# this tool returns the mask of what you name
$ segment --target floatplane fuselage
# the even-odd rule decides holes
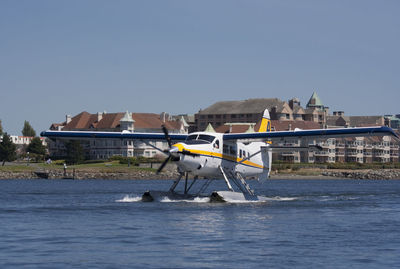
[[[206,189],[213,179],[224,179],[229,191],[216,191],[211,194],[211,200],[218,201],[225,201],[227,197],[235,199],[245,199],[258,200],[262,197],[255,195],[245,179],[252,178],[263,180],[268,178],[271,170],[272,156],[272,151],[300,151],[314,149],[321,149],[317,145],[301,147],[288,147],[274,146],[274,142],[281,142],[287,139],[320,139],[367,136],[377,136],[390,135],[399,138],[391,128],[382,126],[372,127],[329,129],[302,130],[271,132],[270,112],[266,109],[263,114],[259,131],[252,133],[221,133],[199,132],[187,134],[168,134],[167,130],[163,125],[163,133],[109,132],[61,131],[50,131],[42,132],[41,135],[51,138],[82,139],[105,138],[134,139],[142,141],[164,153],[168,156],[160,166],[157,172],[161,171],[170,160],[175,161],[180,176],[175,181],[166,195],[178,195],[175,189],[182,178],[185,178],[184,190],[181,197],[187,197],[194,183],[200,178],[207,179],[200,188],[198,194]],[[169,150],[165,151],[152,145],[152,141],[164,141],[168,142]],[[153,201],[153,193],[149,191],[143,194],[143,201]],[[188,174],[193,176],[192,182],[188,185]]]
[[[224,142],[223,138],[223,134],[201,132],[197,132],[189,135],[186,141],[173,144],[169,153],[179,158],[177,165],[179,170],[190,173],[195,176],[204,177],[212,177],[221,178],[222,174],[221,170],[227,173],[235,174],[239,173],[244,177],[255,177],[264,174],[267,178],[270,170],[272,158],[271,153],[265,150],[265,154],[252,154],[259,151],[261,147],[268,147],[268,143],[258,142],[249,143],[233,142]],[[186,154],[190,152],[192,154]]]

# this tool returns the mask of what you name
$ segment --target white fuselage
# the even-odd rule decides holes
[[[191,134],[185,142],[174,144],[173,147],[178,148],[179,152],[189,152],[193,154],[180,154],[180,158],[177,164],[180,171],[184,172],[188,172],[194,175],[209,178],[221,178],[221,167],[227,174],[235,175],[238,173],[245,178],[263,175],[268,177],[270,169],[271,159],[271,152],[260,152],[261,147],[268,147],[268,144],[263,142],[254,142],[245,144],[240,142],[223,142],[223,134],[199,132]]]

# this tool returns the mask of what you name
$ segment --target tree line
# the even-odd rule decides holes
[[[36,133],[35,131],[28,121],[24,121],[24,126],[22,130],[22,135],[29,137],[34,137],[29,144],[25,149],[26,152],[29,152],[29,157],[36,160],[40,160],[44,158],[46,154],[46,149],[39,137],[36,137]],[[17,146],[13,142],[10,135],[3,131],[2,123],[0,119],[0,161],[4,167],[5,162],[11,162],[16,160],[18,156],[17,155]]]
[[[21,150],[24,152],[17,156],[17,146],[13,142],[11,138],[7,133],[3,131],[2,123],[0,119],[0,162],[3,167],[6,162],[10,162],[15,161],[18,157],[27,158],[29,160],[40,161],[45,159],[46,155],[46,148],[39,137],[36,137],[36,133],[35,131],[28,121],[25,121],[22,131],[22,135],[28,137],[33,137],[30,143]],[[84,151],[79,141],[74,140],[65,142],[66,152],[65,160],[67,164],[77,164],[82,163],[85,159]]]
[[[36,135],[36,133],[34,129],[30,124],[28,120],[27,122],[25,119],[23,128],[21,132],[23,136],[30,137],[35,137]],[[0,135],[1,137],[4,133],[1,118],[0,121]]]

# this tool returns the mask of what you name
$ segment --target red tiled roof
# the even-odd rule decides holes
[[[124,117],[125,113],[110,113],[102,114],[102,117],[100,121],[97,121],[98,117],[97,114],[91,114],[85,111],[73,117],[69,123],[53,124],[51,128],[57,128],[57,126],[64,126],[63,130],[87,130],[91,129],[106,130],[114,129],[118,128],[120,124],[120,120]],[[134,121],[134,125],[135,129],[160,129],[163,124],[170,130],[180,130],[180,123],[177,121],[169,121],[163,122],[160,118],[159,114],[151,113],[132,113],[132,117]]]
[[[85,129],[87,129],[91,126],[89,125],[96,120],[96,115],[88,113],[89,112],[84,111],[72,118],[71,121],[64,126],[63,130]]]
[[[102,115],[102,119],[95,125],[93,125],[94,128],[101,129],[113,129],[118,127],[119,125],[120,120],[124,115],[126,113],[108,113]],[[95,116],[97,117],[98,116],[94,114],[94,116]]]
[[[135,128],[146,129],[161,129],[161,125],[165,125],[167,129],[179,129],[179,127],[175,128],[176,127],[175,122],[171,121],[168,121],[164,122],[160,119],[160,115],[159,114],[151,113],[132,113],[132,117],[135,122],[134,124]]]

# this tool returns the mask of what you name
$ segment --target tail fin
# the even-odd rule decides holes
[[[261,123],[260,127],[258,132],[270,132],[271,130],[271,126],[270,115],[268,109],[265,109]]]

